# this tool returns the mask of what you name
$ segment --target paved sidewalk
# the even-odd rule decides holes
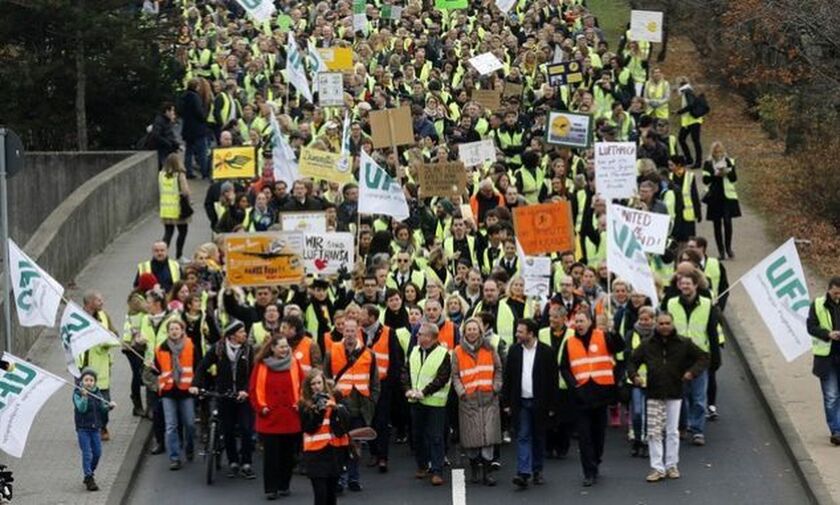
[[[824,416],[819,381],[811,373],[812,358],[810,352],[791,363],[786,362],[743,287],[737,285],[731,292],[725,315],[735,335],[727,338],[738,345],[766,401],[794,459],[798,464],[816,501],[822,504],[840,503],[840,473],[837,466],[840,449],[829,444],[829,435]],[[761,217],[742,202],[743,217],[734,220],[733,247],[737,259],[724,261],[730,285],[781,244],[772,240]],[[816,277],[805,267],[809,292],[812,298],[824,294],[828,281]],[[709,254],[713,256],[718,253],[713,244],[713,231],[711,223],[701,223],[699,232],[710,240]],[[720,405],[721,416],[727,416],[727,409],[735,410],[735,406]],[[727,384],[719,382],[719,388],[726,388]],[[734,154],[737,158],[737,147],[733,146]],[[749,161],[741,163],[749,168]]]
[[[31,429],[23,458],[15,459],[1,453],[0,460],[14,470],[14,504],[33,505],[71,504],[76,505],[95,505],[121,502],[130,477],[139,460],[139,444],[132,442],[137,434],[148,433],[150,421],[144,421],[143,431],[138,432],[139,418],[132,417],[129,395],[130,371],[127,361],[118,348],[113,353],[111,397],[119,406],[111,412],[109,428],[111,441],[103,443],[103,456],[95,476],[101,490],[93,493],[85,491],[82,484],[81,455],[77,444],[74,426],[71,388],[67,386],[58,391],[39,413]],[[121,330],[124,321],[127,297],[130,291],[137,263],[150,257],[151,244],[162,237],[163,227],[155,211],[114,240],[103,252],[94,258],[76,278],[76,287],[66,293],[68,297],[80,303],[84,292],[89,289],[101,290],[105,300],[105,307],[117,329]],[[26,357],[34,363],[64,378],[72,378],[67,371],[64,357],[55,329],[51,329],[36,342]],[[201,206],[207,184],[192,184],[195,213],[188,235],[184,254],[190,255],[198,245],[210,239],[209,224]],[[169,253],[174,257],[174,239]]]

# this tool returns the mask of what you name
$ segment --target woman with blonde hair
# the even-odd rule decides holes
[[[732,248],[732,219],[742,216],[735,184],[737,179],[735,160],[728,156],[724,147],[720,141],[714,141],[711,146],[711,156],[703,163],[703,183],[709,188],[702,201],[707,205],[706,218],[713,222],[715,240],[720,259],[723,260],[727,258],[734,259],[734,254]]]
[[[176,256],[179,260],[183,260],[183,252],[192,210],[189,203],[190,191],[183,162],[180,156],[176,153],[172,153],[167,157],[159,174],[160,215],[165,230],[163,240],[169,248],[176,226],[178,230],[178,236],[176,240]]]

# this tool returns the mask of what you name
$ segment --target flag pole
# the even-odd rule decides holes
[[[727,287],[727,289],[715,296],[715,303],[717,303],[720,299],[724,295],[734,288],[737,285],[742,282],[742,281],[746,274],[744,274],[731,284]]]
[[[84,388],[59,376],[56,375],[49,371],[39,367],[36,367],[46,375],[52,378],[70,386],[75,389],[84,390]],[[95,394],[88,391],[88,395],[100,400],[107,404],[110,404],[110,400],[107,400],[103,397]],[[6,355],[11,356],[15,358],[12,362],[16,364],[16,361],[24,362],[30,364],[29,362],[16,356],[12,354],[7,352]]]

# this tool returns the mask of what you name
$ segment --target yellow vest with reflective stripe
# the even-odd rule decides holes
[[[719,260],[715,258],[707,257],[703,270],[705,274],[711,281],[711,291],[713,296],[718,296],[721,276],[721,272]]]
[[[699,305],[693,309],[689,318],[678,297],[671,298],[668,302],[667,306],[668,312],[672,315],[676,331],[681,335],[688,337],[697,345],[706,352],[710,350],[709,337],[706,331],[709,319],[711,316],[712,304],[709,298],[698,296],[699,301]]]
[[[723,180],[724,195],[727,199],[732,200],[738,200],[737,192],[735,187],[735,183],[729,181],[728,177],[724,175]],[[734,168],[735,164],[735,160],[731,158],[727,158],[727,160]]]
[[[422,390],[434,380],[440,367],[444,361],[449,358],[449,353],[445,346],[439,344],[432,352],[427,355],[425,361],[421,362],[420,356],[421,352],[420,347],[416,346],[411,352],[409,360],[411,385],[413,389]],[[419,400],[420,404],[433,407],[445,407],[447,400],[450,387],[451,381],[447,381],[446,385],[431,395]],[[411,402],[416,402],[416,400],[408,400]]]
[[[545,172],[539,168],[536,168],[533,174],[527,169],[523,167],[516,171],[522,183],[522,193],[525,199],[528,204],[538,204],[539,200],[540,188],[544,185],[545,179]]]
[[[179,196],[178,177],[175,175],[168,177],[163,170],[159,173],[160,215],[161,219],[179,219],[180,215],[180,205]]]
[[[830,312],[825,308],[826,296],[815,298],[814,307],[817,318],[821,328],[829,331],[833,331],[833,323]],[[812,351],[815,356],[827,356],[830,354],[831,346],[831,341],[824,341],[818,338],[812,336]]]
[[[634,331],[630,340],[631,350],[631,354],[641,343],[642,339],[637,331]],[[642,379],[642,387],[646,387],[647,371],[646,365],[642,364],[637,371],[638,376]],[[627,382],[632,384],[632,382],[628,376]]]

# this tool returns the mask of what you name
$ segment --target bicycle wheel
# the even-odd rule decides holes
[[[216,460],[218,459],[216,443],[218,442],[216,433],[217,431],[217,422],[213,419],[208,426],[208,436],[207,447],[205,457],[205,476],[207,485],[212,485],[214,480],[214,473],[218,468]]]

